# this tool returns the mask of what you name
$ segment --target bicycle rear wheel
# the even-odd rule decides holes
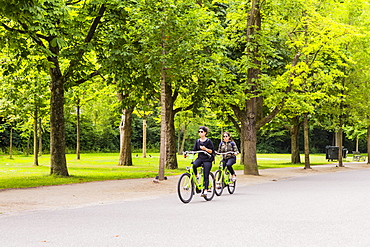
[[[221,196],[224,188],[224,184],[222,176],[222,172],[221,170],[217,170],[215,173],[215,193],[217,196]]]
[[[185,173],[181,175],[178,182],[178,188],[177,188],[179,199],[184,203],[188,203],[191,201],[194,194],[194,185],[193,181],[192,181],[189,173]]]
[[[208,195],[203,198],[207,201],[208,201],[212,200],[215,194],[215,177],[213,173],[211,172],[210,171],[209,178],[209,182],[208,191],[211,191],[206,194]]]

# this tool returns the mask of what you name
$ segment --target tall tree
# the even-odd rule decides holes
[[[353,55],[353,60],[359,62],[352,63],[349,69],[349,73],[346,86],[348,88],[346,100],[346,106],[348,110],[347,114],[348,118],[344,130],[351,139],[356,138],[356,151],[358,151],[358,138],[362,135],[366,135],[367,145],[367,154],[368,156],[367,163],[370,164],[370,110],[368,102],[369,102],[370,88],[370,79],[369,66],[370,62],[369,49],[370,42],[369,27],[369,1],[365,0],[353,1],[352,0],[337,6],[338,11],[345,13],[338,18],[345,23],[351,24],[354,28],[358,28],[361,34],[356,36],[354,40],[348,45],[348,51]]]
[[[338,52],[338,48],[345,38],[348,30],[337,24],[329,18],[321,18],[319,13],[315,12],[321,5],[321,1],[313,1],[285,2],[281,5],[279,1],[266,2],[266,1],[252,0],[248,6],[229,4],[227,24],[229,53],[227,66],[233,77],[228,83],[219,84],[218,90],[227,96],[231,90],[235,92],[229,97],[222,96],[233,111],[240,123],[244,162],[244,173],[258,175],[256,154],[257,132],[261,127],[268,123],[290,102],[299,96],[302,100],[307,92],[311,92],[307,85],[315,84],[315,79],[306,79],[316,73],[315,69],[322,68],[323,61],[316,62],[318,53],[324,51],[335,51],[333,60],[337,57],[342,56],[344,52]],[[302,17],[294,19],[290,15],[295,16],[299,15]],[[315,37],[320,39],[313,43]],[[309,26],[310,32],[305,31]],[[273,50],[279,48],[278,53]]]
[[[120,136],[120,152],[118,164],[121,166],[132,166],[132,148],[131,144],[132,130],[132,118],[135,107],[147,104],[150,98],[156,95],[156,90],[146,71],[148,64],[142,54],[144,47],[141,41],[144,37],[136,29],[135,9],[138,3],[132,2],[112,2],[106,13],[107,20],[102,25],[102,31],[99,35],[96,44],[96,50],[99,63],[103,66],[102,70],[106,77],[107,83],[114,85],[118,98],[119,106],[115,109],[121,113],[121,119],[119,124]]]
[[[142,119],[142,156],[143,158],[147,158],[147,127],[148,129],[147,122],[147,117],[153,114],[153,111],[154,105],[151,105],[150,101],[143,97],[142,100],[143,103],[141,105],[137,106],[134,112],[137,115]],[[152,97],[147,97],[152,99],[154,98]]]
[[[46,59],[49,72],[51,79],[50,88],[51,92],[50,109],[50,145],[51,163],[50,174],[66,176],[69,175],[66,162],[65,151],[65,139],[64,104],[64,92],[65,88],[74,83],[81,83],[98,74],[97,70],[93,67],[89,66],[89,62],[84,60],[84,56],[91,48],[89,45],[92,40],[103,15],[106,9],[105,5],[98,1],[85,3],[80,1],[43,1],[39,2],[33,1],[19,1],[15,2],[2,0],[0,3],[0,13],[2,33],[9,36],[18,37],[18,40],[25,40],[30,39],[42,57]],[[25,50],[24,42],[20,42],[12,45],[17,47],[21,56],[26,57],[21,52]],[[68,61],[64,67],[66,70],[62,71],[61,62]],[[92,71],[86,74],[82,68],[87,67]],[[75,73],[77,71],[83,73]]]
[[[0,87],[0,98],[4,101],[0,106],[0,112],[2,112],[5,119],[8,119],[8,123],[12,123],[12,129],[22,131],[21,136],[26,138],[31,132],[28,130],[33,130],[34,164],[36,167],[38,164],[39,149],[41,149],[40,142],[39,129],[42,128],[42,122],[41,120],[47,116],[47,107],[48,91],[46,87],[49,77],[39,69],[41,69],[37,64],[37,56],[29,56],[29,60],[20,60],[12,54],[5,57],[1,64],[3,65],[0,71],[3,75],[3,81]],[[18,66],[20,67],[14,71],[10,68],[15,68]]]
[[[248,5],[238,5],[234,3],[230,5],[227,24],[228,37],[229,57],[230,59],[228,68],[235,78],[226,83],[220,84],[218,88],[224,96],[224,100],[230,106],[240,123],[240,129],[242,157],[244,164],[244,174],[258,175],[257,159],[256,154],[257,134],[257,130],[268,122],[279,112],[283,105],[284,96],[270,113],[264,116],[262,115],[263,97],[263,89],[266,82],[262,76],[262,70],[265,66],[261,58],[263,53],[263,44],[267,42],[266,37],[263,37],[261,7],[265,1],[253,0]],[[228,91],[234,92],[231,95]]]
[[[218,26],[218,22],[202,3],[195,4],[191,1],[182,1],[164,0],[162,1],[138,1],[137,5],[131,9],[131,13],[135,19],[135,29],[138,34],[138,40],[143,48],[141,54],[145,61],[151,65],[147,67],[149,77],[157,86],[160,90],[161,114],[161,139],[159,173],[159,180],[164,179],[164,171],[166,167],[172,169],[177,167],[175,130],[174,123],[175,114],[184,109],[189,109],[200,102],[200,98],[207,96],[207,91],[211,86],[209,78],[212,72],[212,52],[217,45],[215,37]],[[175,103],[180,94],[192,101],[189,105],[182,105],[175,109]]]

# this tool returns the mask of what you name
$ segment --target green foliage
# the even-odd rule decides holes
[[[187,127],[186,148],[191,148],[193,141],[198,137],[196,130],[201,124],[212,128],[209,137],[218,142],[221,129],[231,131],[238,141],[235,116],[231,108],[236,106],[245,111],[245,102],[252,97],[263,96],[264,102],[263,109],[265,116],[285,98],[285,108],[274,125],[266,126],[259,135],[258,150],[266,152],[287,152],[289,148],[289,139],[286,132],[280,129],[283,122],[305,113],[310,113],[312,124],[318,126],[313,131],[320,129],[336,130],[339,125],[339,115],[345,116],[347,138],[364,137],[365,128],[370,125],[369,90],[369,46],[369,0],[336,1],[332,0],[262,1],[262,29],[247,43],[246,28],[251,1],[233,0],[214,1],[166,0],[160,2],[152,0],[122,1],[115,0],[73,1],[59,1],[55,0],[29,1],[0,0],[0,116],[2,123],[1,148],[8,142],[10,124],[15,129],[14,144],[19,150],[24,149],[30,136],[36,108],[41,116],[44,133],[44,149],[48,149],[50,81],[49,69],[56,69],[58,65],[67,80],[65,109],[67,149],[72,153],[75,146],[76,119],[75,108],[78,103],[81,107],[82,127],[81,143],[83,151],[116,151],[118,147],[119,125],[121,109],[136,106],[133,128],[133,149],[141,149],[142,117],[148,116],[148,147],[154,149],[159,148],[159,115],[158,108],[161,73],[160,67],[164,68],[171,87],[171,96],[176,100],[174,104],[176,129]],[[256,67],[256,60],[262,73],[256,82],[257,90],[247,83],[248,69]],[[87,37],[92,23],[103,5],[107,9],[91,40]],[[323,144],[314,144],[317,138],[313,137],[311,141],[313,150],[320,150]],[[91,71],[101,76],[89,83]],[[252,57],[249,52],[258,46],[256,56]],[[297,63],[293,63],[295,56],[299,56]]]

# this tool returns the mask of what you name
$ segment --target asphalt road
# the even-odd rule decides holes
[[[352,246],[370,246],[370,169],[364,170],[307,176],[242,187],[237,187],[235,194],[229,196],[227,189],[222,196],[207,202],[197,194],[189,204],[182,204],[176,194],[163,198],[147,200],[135,200],[111,204],[59,210],[36,211],[0,217],[0,246],[79,246],[230,246]]]

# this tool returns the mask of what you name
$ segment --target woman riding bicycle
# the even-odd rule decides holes
[[[203,163],[204,179],[204,187],[208,189],[209,181],[209,174],[212,167],[212,163],[214,159],[214,152],[215,154],[213,142],[209,139],[206,136],[209,131],[210,130],[206,127],[204,126],[200,126],[198,131],[199,135],[200,138],[196,141],[192,150],[193,151],[198,151],[202,150],[210,154],[208,155],[204,153],[199,153],[197,158],[193,163],[193,169],[196,176],[197,174],[197,168],[201,166]],[[202,198],[207,196],[207,190],[205,189],[202,194]]]
[[[223,135],[223,140],[220,144],[218,149],[218,153],[234,152],[235,154],[230,153],[226,154],[223,154],[223,161],[222,159],[223,164],[227,166],[227,168],[232,176],[232,181],[236,181],[236,175],[232,165],[236,163],[236,155],[238,152],[239,154],[238,149],[229,132],[224,132]]]

